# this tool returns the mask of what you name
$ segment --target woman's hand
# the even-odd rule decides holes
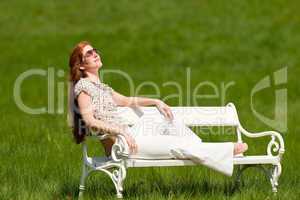
[[[157,100],[156,106],[158,110],[159,110],[162,115],[164,115],[165,118],[171,121],[171,119],[172,121],[174,117],[172,112],[169,106],[162,101],[161,100]]]
[[[137,145],[134,138],[128,133],[126,132],[122,134],[124,137],[128,145],[130,152],[130,153],[135,154],[137,153],[138,149]]]

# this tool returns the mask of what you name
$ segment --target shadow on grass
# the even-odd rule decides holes
[[[191,197],[197,197],[205,195],[206,196],[215,196],[217,193],[228,196],[230,196],[234,193],[231,193],[231,189],[232,184],[227,184],[215,183],[211,182],[208,180],[181,180],[175,179],[174,182],[169,182],[167,183],[163,181],[158,180],[146,182],[144,181],[138,181],[132,185],[126,188],[124,192],[124,196],[133,197],[154,196],[158,194],[163,197],[167,198],[171,196],[181,196],[183,195]]]
[[[129,198],[146,199],[150,197],[152,198],[158,196],[165,198],[180,196],[196,197],[203,196],[204,193],[207,196],[215,196],[216,193],[221,195],[232,196],[231,190],[233,185],[231,179],[224,181],[220,180],[220,176],[216,176],[218,181],[215,181],[214,178],[210,178],[205,175],[204,177],[197,178],[197,174],[195,177],[193,172],[187,170],[182,172],[186,172],[183,174],[176,174],[176,169],[170,169],[170,172],[164,173],[167,171],[161,171],[150,168],[141,174],[130,173],[125,181],[124,186],[124,191],[123,193],[125,198]],[[100,183],[99,178],[92,177],[89,188],[89,196],[95,197],[104,196],[109,198],[111,197],[115,197],[115,189],[112,183],[109,178],[102,178]],[[143,172],[143,170],[139,171]]]
[[[177,170],[163,171],[157,171],[153,169],[149,169],[145,171],[135,171],[138,173],[129,173],[124,183],[124,191],[123,193],[125,198],[144,199],[157,196],[164,198],[183,196],[194,198],[202,196],[212,198],[217,196],[230,197],[240,194],[240,190],[233,190],[234,186],[234,177],[224,177],[214,173],[206,173],[210,170],[198,171],[181,171],[181,174],[176,174]],[[113,184],[109,177],[105,174],[97,172],[93,172],[86,180],[86,186],[85,197],[93,199],[97,198],[106,199],[114,199],[116,192]],[[56,195],[54,195],[55,199],[76,199],[78,196],[79,176],[78,179],[67,180],[60,185]],[[247,190],[254,188],[255,191],[263,185],[263,190],[267,189],[269,191],[267,187],[269,183],[266,183],[263,175],[255,171],[255,177],[253,173],[247,174],[246,185],[247,183]],[[243,191],[244,187],[241,188]]]

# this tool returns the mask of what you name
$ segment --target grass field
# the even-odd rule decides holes
[[[284,67],[288,66],[288,83],[283,86],[288,89],[288,130],[283,132],[286,145],[286,151],[283,161],[283,173],[279,181],[280,185],[277,196],[272,196],[270,184],[260,172],[252,169],[245,173],[245,186],[241,188],[241,192],[230,192],[233,180],[203,166],[187,167],[130,169],[125,184],[125,199],[299,199],[300,195],[299,152],[299,121],[296,117],[300,110],[299,96],[300,26],[299,2],[279,0],[269,1],[220,1],[216,0],[160,1],[147,0],[133,1],[69,1],[5,0],[0,2],[1,73],[0,84],[1,131],[0,138],[0,199],[76,199],[81,171],[81,148],[73,142],[71,134],[66,122],[66,108],[62,114],[57,112],[58,101],[57,84],[66,82],[68,70],[68,57],[73,45],[82,40],[90,40],[102,53],[103,69],[117,69],[128,73],[137,85],[146,81],[158,83],[162,98],[175,91],[169,87],[163,87],[164,82],[175,81],[182,85],[184,94],[182,105],[194,105],[186,94],[186,71],[188,67],[191,71],[191,89],[201,82],[209,81],[220,87],[222,83],[235,82],[227,92],[225,98],[203,99],[199,100],[198,105],[220,106],[226,102],[234,102],[239,112],[240,120],[244,127],[250,131],[260,131],[272,129],[260,121],[252,112],[250,106],[250,93],[255,84],[263,78]],[[16,105],[13,94],[15,81],[20,74],[31,69],[46,69],[64,70],[64,76],[55,76],[55,91],[53,96],[55,113],[32,115],[24,112]],[[36,108],[46,106],[48,101],[47,76],[33,76],[23,83],[21,90],[23,102],[28,106]],[[114,199],[115,191],[110,179],[102,173],[92,175],[88,180],[85,199]],[[255,96],[255,108],[271,118],[274,114],[274,92],[277,87],[273,86]],[[121,77],[107,75],[103,80],[124,95],[130,95],[129,90]],[[248,140],[250,153],[261,153],[265,151],[266,140]],[[203,134],[199,131],[199,135],[206,141],[235,140],[234,135]],[[91,154],[104,154],[102,149],[95,141],[89,141],[92,147]],[[140,95],[153,94],[153,88],[145,86]],[[176,99],[171,99],[166,102],[174,106],[179,104]],[[203,88],[201,94],[211,94],[211,88]],[[65,107],[67,94],[65,91]]]

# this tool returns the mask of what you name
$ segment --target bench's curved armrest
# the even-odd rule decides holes
[[[113,144],[111,152],[112,159],[117,162],[121,162],[122,161],[124,157],[128,157],[129,155],[129,151],[126,140],[124,136],[120,134],[116,135],[116,142]]]
[[[121,135],[119,134],[115,136],[117,137],[117,138],[115,143],[114,143],[112,147],[111,154],[112,160],[118,163],[122,161],[124,157],[128,157],[128,146],[123,144],[127,144],[125,138]],[[90,164],[91,162],[90,157],[88,157],[88,154],[87,145],[85,141],[82,142],[83,154],[84,161],[86,164]],[[91,135],[85,136],[91,138],[96,138],[100,140],[103,140],[108,138],[112,136],[109,134],[101,134],[97,135]]]
[[[274,153],[278,153],[278,156],[281,158],[285,151],[284,141],[283,138],[280,133],[279,133],[275,131],[267,131],[255,133],[251,133],[247,131],[243,128],[238,120],[238,124],[237,128],[238,132],[238,137],[240,137],[239,131],[240,132],[250,138],[255,138],[267,136],[271,136],[271,139],[269,143],[268,142],[267,153],[269,155],[273,155],[272,152],[273,151]],[[238,119],[237,115],[238,117],[237,111],[234,104],[232,103],[228,103],[227,106],[233,108],[236,116]],[[279,143],[277,141],[278,139]]]
[[[280,133],[279,133],[275,131],[268,131],[253,133],[251,133],[246,130],[240,125],[238,128],[241,133],[250,138],[255,138],[267,136],[271,136],[271,139],[269,143],[268,142],[267,153],[269,155],[273,155],[272,152],[276,153],[277,152],[279,157],[281,158],[285,151],[285,147],[283,138]],[[277,141],[278,139],[278,143]]]
[[[129,152],[126,140],[124,136],[120,134],[117,134],[116,137],[116,142],[113,144],[111,152],[111,156],[114,161],[119,162],[121,161],[123,157],[128,157],[129,153],[127,152]],[[97,135],[96,137],[101,140],[107,139],[108,138],[112,136],[109,134],[103,134],[101,135]]]

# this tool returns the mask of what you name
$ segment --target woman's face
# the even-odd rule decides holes
[[[86,45],[83,49],[82,51],[83,55],[83,66],[79,67],[82,69],[86,71],[97,71],[102,65],[101,59],[96,49],[95,49],[91,46],[90,45]]]

